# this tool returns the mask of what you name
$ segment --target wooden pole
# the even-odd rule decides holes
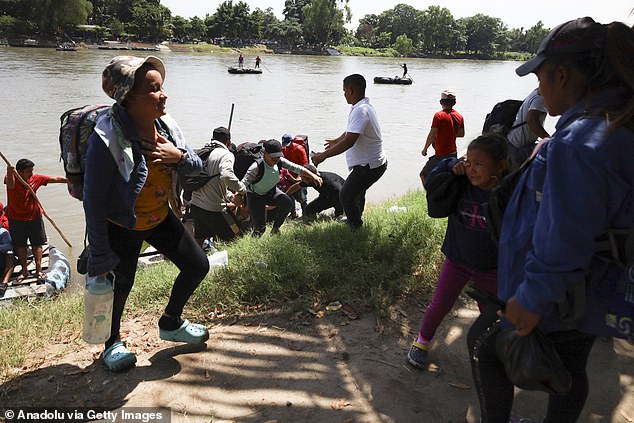
[[[234,113],[234,108],[235,104],[233,103],[232,102],[230,116],[228,127],[227,129],[230,131],[231,129],[233,113]]]
[[[17,177],[18,181],[22,184],[28,189],[42,209],[43,214],[46,218],[53,226],[57,231],[68,246],[72,248],[72,245],[64,235],[57,225],[55,223],[47,214],[42,205],[35,192],[25,180],[19,175],[17,171],[14,170],[14,176]],[[9,167],[11,164],[4,155],[0,151],[0,156],[5,162]]]

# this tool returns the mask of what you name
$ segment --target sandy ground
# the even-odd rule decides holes
[[[103,407],[112,410],[131,407],[166,407],[171,409],[171,422],[331,422],[335,423],[388,422],[477,422],[479,410],[467,360],[465,334],[477,314],[469,304],[462,304],[447,317],[438,332],[432,350],[432,364],[426,372],[414,369],[405,363],[405,354],[422,316],[421,308],[413,305],[394,307],[381,318],[372,313],[360,313],[347,308],[333,313],[264,313],[238,318],[217,319],[210,327],[211,337],[205,346],[195,347],[160,341],[154,318],[140,317],[124,322],[124,337],[139,359],[136,367],[123,373],[109,373],[99,358],[101,348],[82,343],[78,334],[66,344],[51,345],[29,360],[25,367],[15,370],[15,377],[0,388],[0,407],[48,406]],[[590,358],[591,393],[580,422],[632,422],[634,418],[634,347],[621,341],[598,341]],[[514,412],[535,419],[543,418],[547,394],[517,390]]]

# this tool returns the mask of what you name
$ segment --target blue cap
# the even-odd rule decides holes
[[[291,135],[287,133],[282,136],[282,145],[284,146],[288,146],[292,141],[292,135]]]

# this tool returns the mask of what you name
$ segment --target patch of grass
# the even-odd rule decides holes
[[[81,327],[83,315],[83,297],[79,293],[71,295],[64,294],[51,301],[37,301],[14,300],[10,306],[0,309],[0,381],[3,380],[9,368],[21,366],[28,354],[41,348],[53,340],[69,340],[75,338]]]
[[[356,56],[388,57],[399,57],[400,55],[397,51],[391,48],[377,49],[363,47],[349,46],[345,45],[341,45],[336,47],[343,55]]]
[[[175,50],[184,51],[191,51],[197,53],[205,53],[209,54],[218,53],[230,53],[240,51],[244,54],[266,54],[273,53],[273,51],[269,49],[264,45],[247,46],[238,48],[236,47],[225,47],[215,44],[199,43],[197,44],[180,44],[170,45],[170,49],[173,45]]]
[[[381,204],[367,206],[364,215],[364,227],[353,233],[345,224],[328,220],[307,225],[287,220],[279,235],[273,236],[268,233],[259,238],[246,236],[229,245],[219,245],[228,251],[229,265],[207,275],[188,303],[186,314],[199,320],[218,308],[228,312],[238,312],[251,306],[277,307],[281,306],[314,307],[334,300],[382,311],[403,295],[426,296],[433,290],[441,261],[440,245],[444,235],[445,220],[428,218],[423,192],[418,191]],[[16,302],[10,307],[0,309],[0,381],[6,376],[8,369],[21,365],[28,354],[53,341],[62,341],[78,334],[81,329],[83,292],[65,293],[53,301]],[[124,317],[141,314],[159,314],[166,304],[177,270],[173,263],[163,262],[138,270],[134,287],[128,300]]]

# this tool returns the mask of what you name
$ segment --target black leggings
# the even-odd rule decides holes
[[[109,222],[108,231],[110,246],[114,253],[119,257],[120,261],[115,268],[114,299],[111,332],[111,336],[105,344],[107,348],[120,339],[120,323],[126,301],[134,283],[138,259],[143,241],[146,241],[178,267],[180,272],[175,279],[165,313],[174,317],[181,317],[184,306],[209,270],[209,263],[205,254],[177,217],[170,210],[164,221],[152,229],[141,231],[130,230]]]
[[[495,350],[495,338],[499,332],[495,330],[488,331],[497,318],[495,307],[489,307],[475,322],[468,332],[467,339],[473,377],[480,404],[482,423],[509,423],[514,394],[514,386],[507,378],[503,363],[499,360]],[[553,341],[555,347],[562,361],[572,376],[572,384],[570,392],[565,395],[549,394],[547,414],[542,423],[571,423],[576,422],[583,408],[587,398],[589,385],[586,370],[587,360],[595,340],[594,336],[575,331],[566,331],[546,334],[548,338]]]

